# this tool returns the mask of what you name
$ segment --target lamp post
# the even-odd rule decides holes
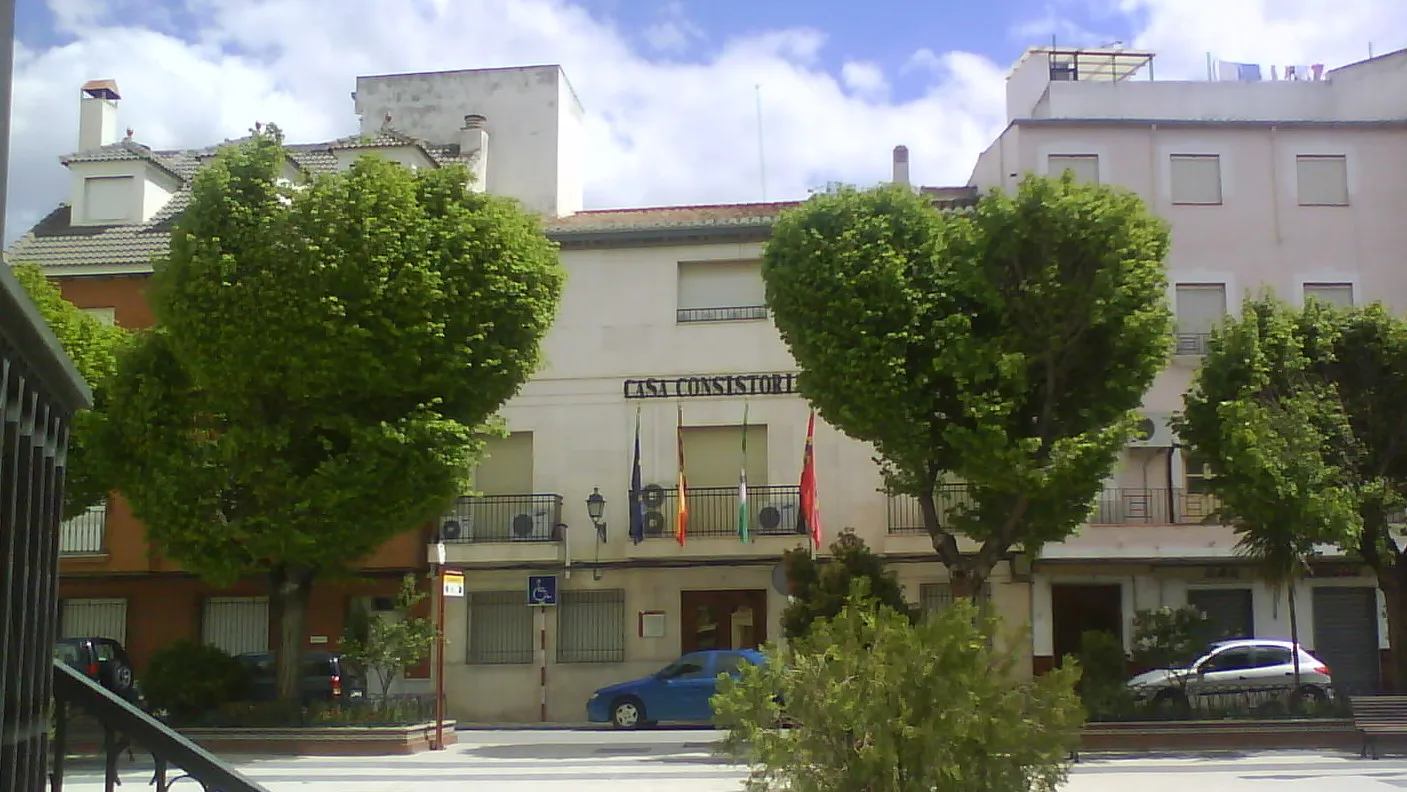
[[[586,499],[586,506],[588,515],[596,530],[597,540],[595,544],[595,557],[596,563],[593,567],[593,580],[601,581],[602,571],[599,564],[600,554],[600,546],[606,542],[607,525],[604,519],[606,500],[601,494],[598,487],[593,487],[593,492]]]

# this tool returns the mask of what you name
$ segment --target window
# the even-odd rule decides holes
[[[1099,183],[1099,159],[1097,155],[1048,155],[1048,174],[1053,177],[1060,178],[1067,170],[1072,172],[1076,181],[1088,183]]]
[[[1224,284],[1177,284],[1175,296],[1177,327],[1175,355],[1204,355],[1212,330],[1226,315],[1226,289]]]
[[[716,656],[716,674],[726,674],[737,679],[741,674],[743,668],[753,664],[748,658],[742,655],[733,653],[724,653]]]
[[[134,179],[130,176],[117,176],[115,177],[89,177],[84,180],[84,219],[90,222],[118,222],[130,219],[130,209],[134,199]]]
[[[1298,204],[1302,206],[1345,206],[1349,204],[1349,197],[1346,160],[1345,155],[1299,155],[1296,159],[1298,196]]]
[[[105,325],[111,326],[115,325],[115,307],[92,307],[79,309],[84,313],[96,319],[101,323]]]
[[[493,591],[489,592],[470,592],[466,595],[469,620],[467,663],[472,665],[527,664],[533,661],[535,646],[533,638],[533,609],[527,605],[523,593],[519,591]]]
[[[560,602],[557,609],[557,663],[595,663],[620,662],[624,661],[625,627],[624,590],[607,590],[565,591],[560,593]]]
[[[1185,452],[1185,484],[1188,494],[1209,494],[1211,490],[1210,482],[1214,477],[1210,463],[1195,454]]]
[[[1293,665],[1292,653],[1289,648],[1285,647],[1269,645],[1258,645],[1255,652],[1254,667],[1259,668],[1272,667],[1282,665]]]
[[[951,585],[947,583],[931,583],[920,586],[920,607],[925,613],[943,610],[952,606],[955,601]],[[983,602],[991,602],[991,583],[984,583],[982,594]]]
[[[506,437],[491,437],[487,439],[484,452],[473,472],[473,485],[475,490],[485,495],[525,495],[534,492],[533,475],[534,471],[533,432],[514,432]]]
[[[1218,205],[1222,203],[1222,192],[1219,155],[1172,155],[1170,165],[1171,200],[1174,204],[1191,205]]]
[[[60,630],[62,638],[87,638],[92,637],[109,638],[119,642],[126,642],[127,610],[127,599],[66,599],[62,601]]]
[[[708,659],[705,653],[692,653],[682,657],[662,670],[659,675],[661,679],[685,679],[704,677]]]
[[[744,261],[706,261],[680,262],[678,266],[678,291],[677,322],[754,320],[768,318],[760,261],[748,260]]]
[[[1253,667],[1251,647],[1237,647],[1225,650],[1208,658],[1200,670],[1207,672],[1242,670]]]
[[[205,600],[202,624],[202,641],[235,655],[250,652],[260,652],[269,650],[269,602],[267,597],[216,597]]]
[[[1312,299],[1316,299],[1334,306],[1345,307],[1352,307],[1354,303],[1353,287],[1351,283],[1304,283],[1303,288],[1303,295],[1306,303]]]

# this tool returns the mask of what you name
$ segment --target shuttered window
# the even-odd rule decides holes
[[[1059,179],[1067,170],[1072,172],[1076,181],[1087,183],[1096,184],[1100,182],[1099,165],[1099,159],[1097,155],[1048,155],[1048,175]]]
[[[534,466],[533,447],[533,434],[529,432],[515,432],[506,437],[493,437],[488,440],[484,454],[475,470],[473,480],[476,491],[484,495],[519,495],[530,494],[534,492],[533,471]]]
[[[235,655],[251,652],[263,652],[269,649],[269,605],[267,597],[218,597],[207,599],[204,605],[202,623],[202,641]]]
[[[599,663],[624,661],[625,631],[624,591],[620,589],[604,590],[562,591],[557,611],[557,663]]]
[[[683,432],[686,476],[689,488],[736,487],[743,462],[742,449],[743,429],[741,425],[730,426],[684,427]],[[767,485],[768,463],[768,434],[766,424],[749,424],[747,428],[747,476],[749,486],[759,487]],[[660,476],[667,481],[672,480],[673,467],[668,472],[672,476]]]
[[[738,261],[704,261],[680,262],[678,266],[678,289],[677,318],[679,322],[745,320],[766,318],[767,314],[760,262],[755,260]]]
[[[1195,205],[1217,205],[1222,203],[1222,193],[1220,160],[1218,155],[1172,155],[1170,163],[1171,167],[1171,199],[1174,204]]]
[[[131,208],[135,198],[134,187],[135,179],[130,176],[117,176],[113,177],[89,177],[84,179],[84,218],[89,222],[119,222],[131,219]]]
[[[1349,204],[1349,197],[1346,156],[1340,155],[1301,155],[1296,158],[1298,203],[1302,206],[1345,206]]]
[[[89,598],[85,599],[67,599],[63,601],[60,630],[63,638],[97,637],[113,639],[125,645],[127,620],[127,600],[119,598]]]
[[[533,608],[528,607],[523,591],[468,592],[467,599],[469,622],[467,663],[478,665],[526,664],[533,662],[536,644],[534,640]]]
[[[1306,302],[1313,298],[1335,306],[1346,307],[1352,307],[1354,303],[1353,285],[1348,283],[1305,283],[1303,287]]]

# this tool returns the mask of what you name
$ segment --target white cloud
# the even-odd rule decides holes
[[[676,0],[665,5],[659,12],[659,20],[647,26],[642,32],[643,38],[654,50],[672,54],[681,54],[687,51],[694,42],[704,40],[706,36],[705,31],[688,19],[682,3]]]
[[[78,87],[88,79],[114,77],[123,91],[119,125],[134,127],[137,140],[158,147],[192,147],[242,135],[257,120],[278,122],[292,141],[325,139],[357,129],[350,95],[356,75],[560,62],[588,111],[587,200],[589,207],[760,200],[756,136],[758,86],[763,104],[769,199],[799,198],[830,179],[870,184],[887,178],[890,147],[903,142],[913,151],[914,179],[928,183],[965,182],[976,152],[1001,127],[1002,70],[975,56],[944,56],[920,97],[897,102],[883,101],[872,90],[886,81],[882,72],[867,64],[839,79],[819,65],[825,34],[805,28],[769,31],[714,42],[713,53],[684,62],[652,56],[630,44],[631,36],[563,0],[446,0],[399,5],[395,14],[374,0],[345,0],[334,15],[318,0],[190,0],[192,15],[208,24],[182,39],[116,23],[99,4],[84,0],[63,1],[74,41],[48,50],[21,50],[16,61],[8,234],[12,239],[64,198],[69,184],[57,157],[76,146]]]
[[[709,54],[682,59],[637,47],[639,32],[623,31],[565,0],[424,0],[392,7],[372,0],[343,0],[334,15],[321,0],[186,0],[179,18],[200,18],[206,25],[179,38],[162,34],[169,16],[152,20],[155,30],[133,26],[134,15],[93,0],[47,0],[59,11],[72,42],[40,51],[20,47],[16,58],[8,237],[20,233],[65,197],[69,182],[56,157],[76,146],[78,86],[90,78],[115,77],[123,92],[120,124],[135,128],[137,140],[159,147],[198,146],[241,135],[257,120],[278,122],[293,141],[325,139],[357,129],[350,93],[357,75],[545,63],[562,63],[588,112],[587,204],[595,207],[758,200],[757,92],[760,85],[766,140],[768,199],[797,198],[830,180],[867,184],[887,179],[892,145],[909,145],[915,181],[928,184],[964,183],[976,156],[1004,124],[1004,76],[1009,65],[968,53],[921,50],[901,69],[924,80],[919,95],[898,100],[877,92],[888,76],[872,65],[855,63],[836,76],[820,65],[826,35],[810,28],[772,30],[710,42]],[[1158,48],[1158,77],[1201,75],[1207,50],[1227,59],[1339,64],[1363,57],[1369,40],[1382,31],[1407,31],[1407,4],[1397,0],[1340,0],[1328,11],[1320,0],[1078,0],[1140,21],[1141,30],[1129,46]]]

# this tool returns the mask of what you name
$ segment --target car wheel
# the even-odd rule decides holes
[[[1291,702],[1293,708],[1301,709],[1306,705],[1316,708],[1321,707],[1328,703],[1328,698],[1324,691],[1314,686],[1303,686],[1292,695]]]
[[[612,706],[612,723],[616,728],[625,729],[637,729],[647,724],[643,703],[634,698],[623,698],[614,702]]]
[[[1156,694],[1152,701],[1154,707],[1157,711],[1172,714],[1179,714],[1187,711],[1190,707],[1187,697],[1181,690],[1173,689],[1165,689]]]
[[[110,660],[100,666],[100,680],[103,685],[115,693],[124,694],[131,690],[133,686],[133,673],[130,667],[118,660]]]

